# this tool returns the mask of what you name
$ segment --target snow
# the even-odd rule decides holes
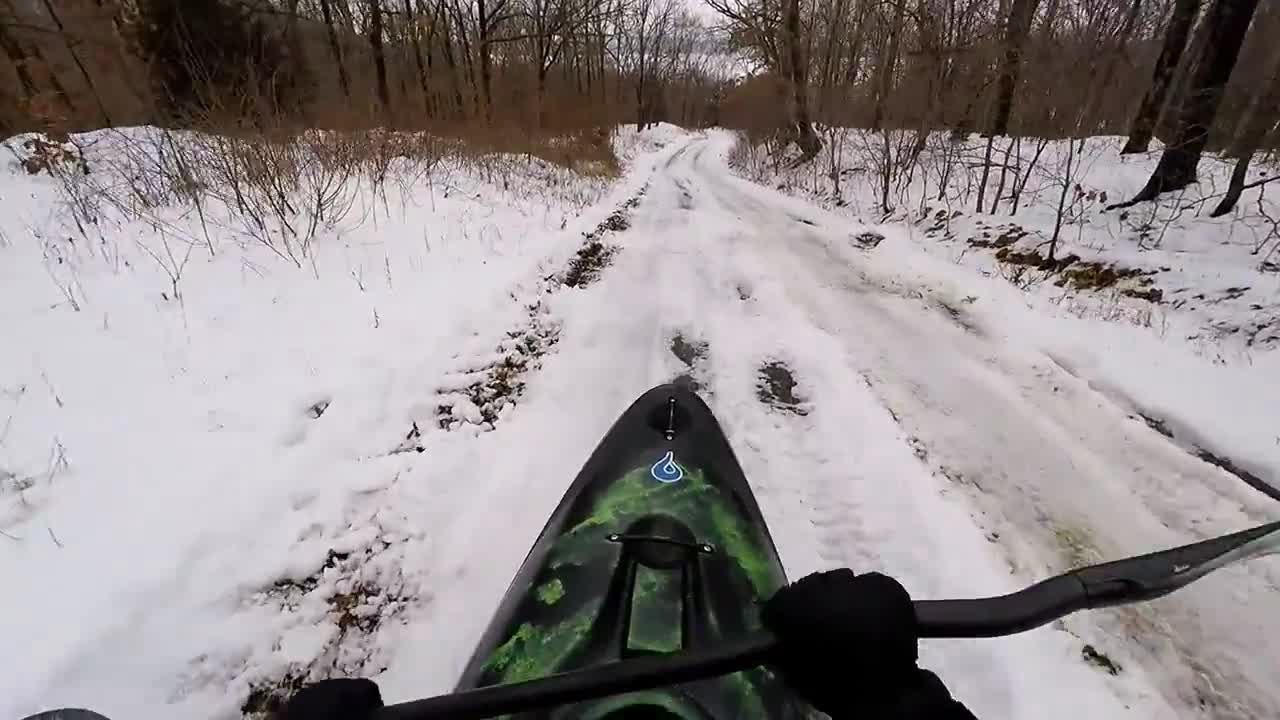
[[[0,569],[26,589],[0,598],[0,635],[12,649],[0,674],[0,715],[17,716],[56,706],[89,706],[114,718],[237,717],[257,688],[330,675],[375,676],[390,703],[449,691],[530,545],[576,471],[617,414],[648,387],[685,373],[700,383],[751,480],[790,577],[837,565],[889,571],[920,598],[996,595],[1080,563],[1144,552],[1276,518],[1272,500],[1187,451],[1200,443],[1265,477],[1277,477],[1275,359],[1267,349],[1216,359],[1204,342],[1079,312],[927,246],[917,226],[896,222],[870,226],[732,176],[725,163],[735,138],[662,127],[614,135],[627,171],[618,181],[582,177],[527,159],[443,163],[385,200],[356,193],[357,210],[316,239],[302,268],[222,232],[213,258],[197,244],[181,280],[181,301],[166,299],[173,283],[142,246],[164,249],[147,223],[103,223],[105,241],[91,247],[58,223],[54,180],[14,170],[0,180],[7,215],[0,222],[0,322],[9,341],[0,350],[0,497]],[[1268,559],[1220,572],[1148,608],[1091,613],[1009,639],[922,642],[922,657],[980,717],[1077,718],[1268,717],[1280,709],[1272,677],[1280,662],[1275,603],[1280,564]],[[565,271],[589,238],[617,249],[596,280],[566,286]],[[783,367],[794,378],[795,403],[761,399],[765,366]],[[1124,667],[1115,677],[1081,659],[1086,643]],[[1133,417],[1137,410],[1168,421],[1172,441]],[[174,213],[165,220],[198,238],[199,219]],[[872,229],[886,238],[868,251],[849,238]],[[677,337],[698,351],[679,359],[671,348]]]
[[[1031,139],[1021,146],[1021,169],[1027,185],[1015,215],[1006,189],[997,215],[973,213],[985,141],[976,137],[958,144],[941,134],[931,136],[914,175],[895,179],[888,218],[921,250],[989,277],[1007,279],[1027,292],[1029,298],[983,283],[981,292],[968,288],[972,274],[937,267],[957,284],[940,297],[951,307],[1004,326],[1008,340],[1038,347],[1123,407],[1161,422],[1186,446],[1224,456],[1273,487],[1280,488],[1280,433],[1275,422],[1280,401],[1280,356],[1273,352],[1280,342],[1280,273],[1275,272],[1280,232],[1271,218],[1280,218],[1280,202],[1257,189],[1247,191],[1232,215],[1208,218],[1224,190],[1233,162],[1208,155],[1201,166],[1201,182],[1154,203],[1107,211],[1106,206],[1131,197],[1143,186],[1158,158],[1159,146],[1144,156],[1120,156],[1124,138],[1094,137],[1077,146],[1065,222],[1056,254],[1152,272],[1152,284],[1164,293],[1161,304],[1126,296],[1125,290],[1145,291],[1149,286],[1130,279],[1102,291],[1058,286],[1054,274],[998,262],[994,250],[980,247],[1017,229],[1019,237],[1009,250],[1045,252],[1053,230],[1065,169],[1067,141],[1047,142],[1033,171],[1027,170],[1038,149]],[[745,173],[851,217],[882,217],[875,137],[859,131],[827,129],[827,146],[815,164],[781,172],[736,150],[735,164]],[[937,188],[941,165],[968,159],[970,167],[953,169],[944,194]],[[1028,321],[1006,311],[1005,302],[1034,307]],[[998,187],[998,167],[990,179],[984,207],[989,208]],[[840,194],[833,193],[830,168],[843,169]],[[1004,163],[1004,139],[995,144],[994,162]],[[1264,164],[1251,170],[1250,178],[1275,171]],[[1061,322],[1062,316],[1075,316],[1081,323]]]

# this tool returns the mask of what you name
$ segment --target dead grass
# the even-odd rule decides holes
[[[456,128],[438,135],[452,156],[468,159],[475,159],[490,155],[521,155],[539,159],[588,177],[615,178],[621,174],[621,162],[613,151],[610,131],[602,127],[557,134],[516,129],[504,129],[488,127],[471,128]]]
[[[513,156],[532,158],[589,179],[605,180],[621,173],[621,164],[613,152],[610,133],[602,129],[577,130],[560,134],[505,131],[486,127],[455,129],[449,133],[402,132],[379,128],[355,130],[303,129],[265,121],[252,126],[213,114],[188,120],[198,131],[141,128],[92,135],[93,167],[75,139],[36,135],[26,140],[17,158],[28,173],[48,173],[59,181],[62,211],[86,239],[97,240],[102,219],[146,223],[175,243],[178,257],[195,247],[215,256],[221,249],[214,238],[231,236],[236,244],[259,244],[300,268],[311,258],[313,244],[346,222],[363,222],[370,210],[358,201],[366,193],[387,206],[389,195],[407,196],[446,159],[489,169],[485,177],[506,187],[511,182]],[[550,174],[549,186],[563,186],[571,180]],[[198,227],[178,221],[184,217],[198,217]]]
[[[1055,276],[1054,285],[1080,291],[1100,291],[1114,288],[1122,295],[1156,304],[1163,301],[1163,290],[1154,286],[1154,271],[1122,266],[1117,264],[1083,260],[1074,254],[1051,259],[1036,249],[1020,249],[1014,246],[1017,241],[1028,234],[1024,229],[1008,230],[994,239],[969,239],[968,244],[972,247],[995,249],[995,259],[1003,265],[1033,268],[1043,272],[1047,278]]]

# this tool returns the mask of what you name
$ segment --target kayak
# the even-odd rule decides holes
[[[506,592],[457,685],[458,691],[519,682],[636,658],[716,647],[760,630],[759,605],[787,582],[783,568],[757,503],[725,435],[705,402],[690,389],[664,384],[647,391],[620,416],[581,469],[543,529]],[[568,705],[527,716],[583,719],[640,717],[697,720],[803,717],[812,712],[767,669],[757,668],[719,677]]]

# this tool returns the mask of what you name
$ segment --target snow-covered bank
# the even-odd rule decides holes
[[[157,204],[131,219],[101,208],[96,223],[78,232],[57,181],[6,163],[0,188],[0,455],[0,567],[17,589],[0,600],[0,635],[7,650],[0,679],[0,715],[13,718],[46,707],[83,704],[118,718],[238,717],[242,704],[261,701],[251,691],[306,672],[371,674],[384,668],[382,631],[430,604],[442,563],[433,557],[457,517],[456,491],[469,481],[432,468],[448,464],[434,446],[439,397],[448,378],[483,364],[544,289],[544,277],[564,267],[590,231],[640,188],[661,147],[683,133],[666,125],[640,134],[622,127],[614,142],[630,173],[620,182],[582,176],[531,158],[438,159],[426,173],[403,167],[381,194],[353,184],[350,212],[316,233],[298,265],[243,232],[242,219],[206,206],[204,219],[191,207]],[[123,165],[111,133],[79,138],[92,179]]]
[[[931,264],[933,274],[948,277],[947,290],[937,300],[959,319],[969,318],[1015,342],[1047,352],[1069,371],[1165,432],[1187,450],[1230,465],[1243,478],[1280,489],[1280,266],[1280,233],[1271,218],[1280,218],[1280,204],[1261,188],[1248,191],[1234,213],[1217,219],[1206,217],[1225,188],[1230,162],[1206,156],[1199,184],[1155,202],[1107,212],[1104,207],[1135,194],[1149,175],[1159,154],[1123,157],[1118,154],[1123,138],[1093,138],[1075,145],[1071,173],[1067,176],[1068,141],[1018,143],[1007,158],[1004,138],[996,145],[981,214],[976,212],[986,142],[978,138],[955,144],[943,134],[932,134],[914,166],[896,168],[890,176],[889,212],[885,214],[883,137],[858,131],[829,130],[824,151],[814,163],[792,170],[739,141],[732,154],[735,167],[747,176],[863,222],[887,221],[878,231],[889,237],[888,245],[908,243],[945,262]],[[1076,255],[1080,260],[1064,270],[1040,268],[1031,253],[1046,257],[1067,182],[1057,259]],[[913,136],[890,139],[890,152],[901,161]],[[1141,272],[1114,282],[1104,276],[1107,266]],[[908,269],[926,261],[894,258]]]

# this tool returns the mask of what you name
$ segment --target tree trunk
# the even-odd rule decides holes
[[[1195,181],[1198,164],[1222,98],[1224,88],[1235,66],[1243,40],[1258,4],[1258,0],[1215,0],[1205,23],[1205,50],[1192,77],[1192,83],[1179,115],[1179,125],[1176,139],[1164,151],[1156,168],[1147,184],[1129,204],[1150,200],[1163,192],[1180,189]]]
[[[1008,15],[1003,41],[1004,53],[999,71],[995,114],[989,131],[995,135],[1007,135],[1014,95],[1020,74],[1022,50],[1039,0],[1014,0]]]
[[[478,49],[479,59],[481,94],[483,108],[482,112],[486,123],[492,122],[491,112],[492,101],[491,86],[491,66],[490,25],[491,19],[488,15],[485,0],[477,0]]]
[[[836,51],[838,35],[843,26],[846,0],[835,0],[835,4],[830,16],[820,79],[821,96],[820,115],[826,115],[830,100],[829,96],[830,90],[834,83],[833,67]],[[830,122],[832,118],[828,116],[823,118],[825,122]]]
[[[1076,153],[1073,139],[1069,138],[1066,170],[1056,214],[1054,230],[1050,242],[1047,255],[1047,260],[1050,264],[1055,261],[1056,250],[1067,205],[1066,201],[1073,184],[1073,163]],[[1082,148],[1084,140],[1080,139]]]
[[[845,72],[844,82],[846,86],[851,86],[857,81],[860,68],[860,59],[866,36],[866,16],[867,12],[866,5],[860,5],[858,13],[855,19],[856,27],[853,38],[850,44],[849,57],[849,62]]]
[[[1108,56],[1099,80],[1091,85],[1085,102],[1075,124],[1076,136],[1080,135],[1086,122],[1094,123],[1093,130],[1099,130],[1097,112],[1103,98],[1110,87],[1117,66],[1126,53],[1128,43],[1132,36],[1143,0],[1131,0],[1128,11],[1117,34],[1114,45],[1104,51]]]
[[[67,49],[86,84],[87,89],[94,99],[103,119],[103,123],[109,127],[112,123],[110,114],[104,104],[90,75],[67,35],[66,29],[50,0],[43,0],[43,5],[57,29]]]
[[[1201,0],[1176,0],[1170,19],[1165,31],[1162,48],[1153,71],[1151,83],[1141,102],[1131,128],[1128,140],[1121,153],[1126,154],[1146,152],[1160,114],[1168,98],[1174,75],[1186,47],[1189,34],[1199,11]]]
[[[330,0],[320,0],[322,15],[326,28],[330,47],[336,61],[340,86],[344,96],[349,100],[351,96],[349,78],[346,70],[341,46],[332,15]]]
[[[797,143],[802,152],[797,164],[812,160],[821,148],[821,141],[813,130],[809,107],[807,81],[807,62],[803,52],[800,30],[800,19],[799,0],[786,0],[783,32],[784,45],[779,54],[786,58],[784,70],[781,74],[786,78],[788,97],[787,103]]]
[[[880,58],[881,64],[877,83],[871,130],[877,130],[881,129],[884,113],[884,105],[892,87],[895,69],[897,62],[906,0],[901,0],[895,4],[896,8],[887,43],[887,48]]]
[[[1247,112],[1243,125],[1229,146],[1228,152],[1238,158],[1225,196],[1211,213],[1211,217],[1219,217],[1233,210],[1243,191],[1249,165],[1254,154],[1275,127],[1280,109],[1280,52],[1277,52],[1271,68],[1271,78],[1269,84],[1254,97]]]
[[[391,108],[386,65],[383,44],[383,15],[381,5],[381,0],[369,0],[369,42],[374,63],[378,97],[384,115],[389,115]]]
[[[44,92],[41,81],[46,81],[51,94],[66,113],[66,117],[57,117],[52,114],[52,108],[42,108],[37,119],[51,129],[64,130],[75,113],[75,108],[67,92],[40,53],[38,47],[26,47],[15,37],[8,32],[4,25],[0,23],[0,46],[13,64],[28,101],[36,101]],[[44,78],[31,74],[32,65],[45,68]],[[37,109],[28,107],[28,113],[32,114]]]
[[[5,25],[0,24],[0,47],[5,53],[14,67],[23,91],[23,97],[28,101],[36,96],[41,90],[30,73],[26,53],[16,39],[10,35]]]
[[[419,82],[423,96],[424,109],[427,119],[433,118],[434,110],[429,87],[428,70],[423,55],[419,34],[419,27],[412,6],[412,0],[404,0],[404,9],[407,27],[411,42],[416,68],[418,72]]]
[[[454,8],[455,16],[454,20],[457,26],[461,47],[461,58],[464,64],[465,75],[463,76],[471,89],[471,99],[477,114],[480,112],[479,107],[482,101],[480,95],[480,87],[476,75],[471,44],[461,10],[455,4]]]
[[[465,115],[465,110],[453,47],[453,37],[451,16],[444,4],[445,0],[439,0],[440,16],[444,25],[444,31],[442,37],[442,47],[446,68],[448,72],[452,91],[454,104],[457,113],[460,117]]]
[[[544,128],[546,123],[546,110],[545,106],[546,84],[546,80],[549,68],[545,67],[540,63],[537,70],[536,96],[537,120],[537,129],[540,130]]]

